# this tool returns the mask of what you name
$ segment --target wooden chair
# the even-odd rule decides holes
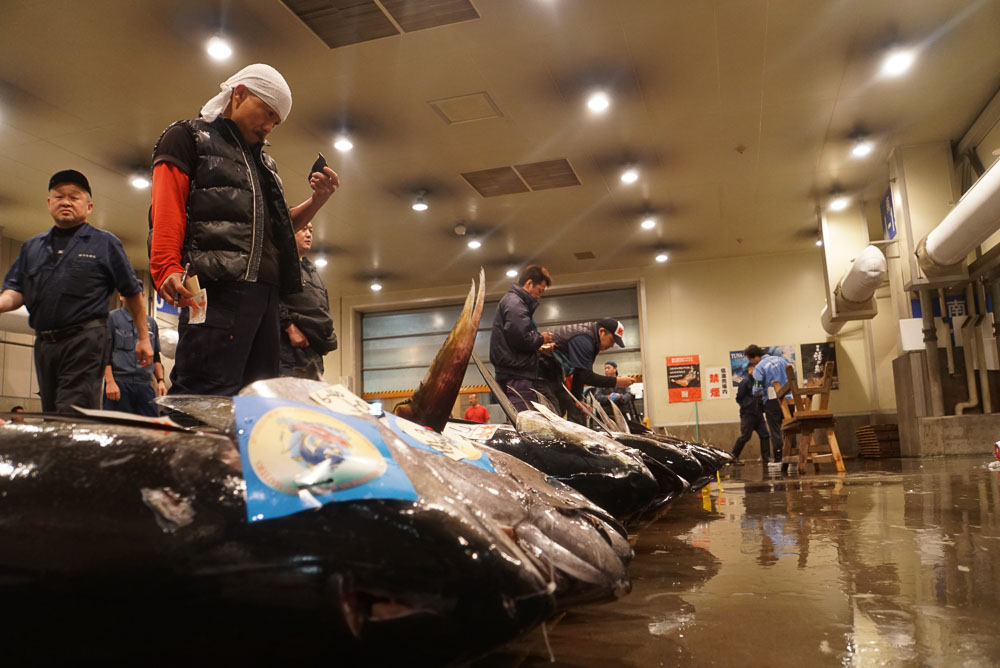
[[[833,415],[829,408],[829,393],[832,386],[833,362],[827,362],[819,385],[799,388],[794,366],[786,365],[788,382],[781,387],[775,380],[773,385],[779,399],[784,419],[781,427],[783,438],[783,450],[782,469],[792,463],[797,463],[799,473],[806,473],[806,463],[812,463],[817,474],[821,463],[833,463],[838,472],[845,472],[845,467],[834,430]],[[814,442],[814,432],[818,429],[825,429],[829,446],[829,450],[821,450]],[[814,397],[819,397],[818,407],[814,407]],[[792,398],[785,398],[789,393]]]

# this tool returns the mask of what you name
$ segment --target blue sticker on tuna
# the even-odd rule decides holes
[[[472,441],[453,435],[445,435],[428,429],[411,421],[386,413],[383,418],[384,423],[408,445],[417,449],[432,452],[446,456],[458,461],[462,461],[486,470],[492,473],[496,472],[488,458]]]
[[[239,448],[246,485],[247,514],[251,522],[287,515],[319,507],[330,502],[372,498],[414,500],[419,498],[410,481],[394,459],[375,425],[368,419],[334,412],[311,405],[275,398],[237,396],[234,400]]]

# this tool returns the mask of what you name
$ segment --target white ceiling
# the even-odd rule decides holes
[[[894,145],[959,139],[1000,86],[1000,1],[986,0],[472,0],[480,19],[330,49],[279,1],[4,0],[0,5],[0,220],[5,236],[23,239],[51,225],[43,204],[47,179],[56,170],[76,167],[91,177],[96,206],[92,221],[119,234],[136,266],[144,267],[148,191],[134,191],[126,182],[131,170],[148,168],[150,151],[161,131],[175,119],[191,117],[231,73],[251,62],[268,62],[283,72],[294,93],[293,113],[270,137],[291,205],[307,197],[306,172],[320,149],[340,174],[343,186],[315,221],[317,245],[331,258],[324,275],[332,296],[364,293],[372,277],[380,277],[388,290],[463,284],[483,265],[495,286],[510,263],[537,261],[559,274],[652,265],[654,250],[667,249],[673,262],[804,249],[815,240],[815,206],[835,186],[873,199],[886,190],[886,155]],[[581,186],[483,198],[463,180],[460,173],[567,157],[582,182]],[[428,101],[487,91],[503,116],[448,126]],[[893,41],[921,48],[912,73],[896,80],[878,77],[881,55]],[[234,43],[235,55],[223,65],[207,59],[203,42],[221,28]],[[584,103],[587,92],[600,84],[613,94],[612,106],[602,117],[589,114]],[[863,162],[850,158],[851,136],[865,130],[878,144]],[[632,158],[643,168],[639,182],[625,187],[616,177],[621,164]],[[336,129],[347,123],[356,148],[343,155],[330,146]],[[451,231],[459,220],[485,239],[475,252]],[[409,205],[417,189],[427,188],[430,210],[416,214]],[[647,208],[659,216],[656,230],[641,231],[638,217]],[[587,250],[597,257],[579,261],[573,254]]]

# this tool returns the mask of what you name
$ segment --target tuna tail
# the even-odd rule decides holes
[[[461,387],[475,342],[485,300],[485,282],[484,271],[480,269],[478,291],[474,280],[461,313],[453,329],[432,363],[423,382],[414,394],[411,400],[396,407],[395,414],[440,432],[446,424]]]

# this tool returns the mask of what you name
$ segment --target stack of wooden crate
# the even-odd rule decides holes
[[[863,426],[856,430],[856,436],[860,448],[859,453],[860,457],[871,458],[887,458],[900,456],[898,425],[894,424]]]

